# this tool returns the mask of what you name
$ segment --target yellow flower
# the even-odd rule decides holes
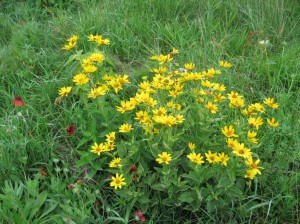
[[[149,70],[152,72],[158,74],[165,74],[163,73],[167,72],[168,68],[167,67],[163,67],[161,66],[157,69]]]
[[[115,132],[110,132],[110,133],[106,135],[106,141],[109,142],[114,142],[116,137],[115,136]]]
[[[248,140],[250,142],[255,143],[253,144],[258,144],[258,140],[256,139],[257,133],[258,132],[252,131],[249,130],[247,134]]]
[[[234,133],[235,131],[235,130],[231,124],[229,127],[225,126],[223,127],[225,128],[221,129],[223,134],[227,137],[237,137],[239,136]]]
[[[195,64],[191,63],[186,63],[185,65],[184,63],[184,68],[189,69],[187,70],[192,70],[195,66]]]
[[[183,116],[184,115],[176,115],[175,118],[177,124],[183,123],[184,119],[185,120]]]
[[[124,186],[122,185],[126,185],[126,182],[124,182],[125,178],[123,178],[123,174],[120,174],[120,176],[117,172],[116,177],[112,177],[112,183],[111,181],[110,186],[115,188],[115,189],[119,188],[120,189]]]
[[[122,86],[123,85],[119,82],[118,81],[117,79],[112,79],[114,80],[109,81],[109,85],[112,86],[112,87],[117,94],[118,92],[118,91],[123,89]]]
[[[76,46],[76,42],[72,43],[68,43],[68,44],[63,46],[62,49],[65,50],[70,50],[74,48]]]
[[[217,113],[218,109],[218,108],[217,104],[214,104],[209,101],[205,106],[210,112],[214,114]]]
[[[208,96],[213,94],[212,90],[214,89],[209,89],[205,90],[201,88],[201,89],[197,91],[197,94],[204,96]]]
[[[97,46],[99,46],[103,44],[106,45],[110,44],[110,40],[108,39],[102,39],[102,36],[100,35],[92,35],[92,34],[88,36],[89,41],[96,42],[97,44]]]
[[[179,91],[183,90],[184,86],[185,85],[181,85],[181,83],[175,83],[174,86],[173,86],[175,90]]]
[[[138,120],[141,122],[139,123],[145,123],[149,122],[150,119],[147,112],[145,111],[139,111],[137,112],[136,113],[136,117],[133,119]]]
[[[229,99],[229,100],[233,100],[238,98],[241,97],[237,92],[231,91],[231,93],[227,94]]]
[[[220,74],[221,74],[221,71],[219,70],[215,70],[214,68],[210,68],[212,69],[209,69],[205,72],[204,70],[203,75],[208,78],[214,78],[215,75]]]
[[[245,102],[243,97],[238,97],[238,98],[230,100],[229,108],[230,107],[243,107],[245,106]]]
[[[157,157],[156,161],[161,164],[162,163],[164,163],[169,164],[169,163],[172,159],[171,154],[170,154],[166,152],[162,152],[162,154],[158,154],[158,159]]]
[[[59,95],[62,97],[64,97],[68,96],[72,89],[72,87],[68,86],[70,87],[62,87],[59,91]]]
[[[280,123],[276,121],[274,117],[271,119],[271,120],[267,118],[267,122],[269,126],[274,127],[280,126],[279,125]]]
[[[155,134],[159,133],[159,130],[157,128],[153,128],[152,126],[148,127],[143,127],[143,128],[145,132],[146,133],[151,134]]]
[[[160,108],[152,110],[153,114],[158,116],[165,115],[167,113],[167,109],[164,107],[160,107]]]
[[[218,153],[219,161],[220,162],[225,166],[227,166],[227,162],[229,159],[229,158],[223,151],[222,153]]]
[[[233,65],[231,63],[224,61],[219,61],[219,66],[226,68],[231,68]]]
[[[100,53],[92,53],[90,57],[91,60],[95,62],[102,62],[104,59],[104,55]]]
[[[203,163],[204,163],[203,156],[202,157],[200,153],[198,154],[197,154],[193,152],[188,155],[187,156],[192,162],[197,164],[200,165]]]
[[[218,102],[223,100],[227,98],[221,94],[214,94],[214,102]]]
[[[168,107],[178,110],[181,110],[181,105],[180,104],[176,104],[171,101],[170,100],[167,104]]]
[[[67,45],[63,45],[65,46],[61,49],[68,50],[70,50],[75,47],[79,38],[78,35],[75,35],[71,36],[71,37],[67,39],[68,43]]]
[[[212,83],[208,80],[203,81],[205,80],[203,80],[201,83],[201,85],[208,88],[212,88],[215,84],[216,83]]]
[[[131,124],[126,123],[124,124],[119,127],[119,132],[124,133],[129,132],[133,130],[135,129],[133,129]]]
[[[93,143],[95,144],[92,146],[92,148],[91,152],[95,153],[99,155],[101,155],[99,154],[106,151],[105,148],[105,147],[103,143],[101,143],[98,145],[97,143]]]
[[[81,65],[83,68],[93,65],[93,61],[89,58],[86,58],[82,60]]]
[[[142,91],[140,92],[144,92],[143,91],[148,93],[155,92],[155,90],[151,88],[151,83],[148,81],[144,81],[140,83],[139,82],[139,86]]]
[[[196,101],[200,103],[203,103],[205,101],[204,98],[200,97],[201,98],[197,98]]]
[[[171,126],[177,123],[177,121],[175,117],[171,115],[164,115],[160,116],[157,116],[153,117],[153,120],[158,123],[165,124],[163,125]]]
[[[263,123],[263,121],[261,117],[253,118],[255,117],[249,117],[248,122],[248,124],[252,127],[256,127],[256,129],[259,129],[259,125],[260,127]]]
[[[101,86],[99,86],[99,87],[91,89],[90,93],[88,94],[88,98],[92,98],[94,99],[101,95],[105,95],[106,93],[106,89],[105,89]]]
[[[160,54],[159,56],[153,56],[152,55],[151,60],[156,60],[160,62],[159,64],[163,64],[171,61],[174,59],[171,57],[171,54],[164,55]]]
[[[144,103],[148,102],[150,98],[150,94],[146,92],[140,92],[142,93],[138,93],[135,95],[135,99],[137,103]]]
[[[73,82],[77,85],[82,85],[86,84],[89,80],[89,79],[85,74],[81,73],[79,74],[74,76],[73,78]]]
[[[114,149],[116,145],[115,146],[114,142],[105,142],[104,146],[105,150],[106,151],[110,151],[114,150]]]
[[[175,55],[179,53],[179,50],[175,48],[174,47],[170,53],[171,55]]]
[[[257,132],[249,130],[247,134],[247,137],[250,138],[255,138],[257,136]]]
[[[108,81],[108,82],[114,79],[114,77],[107,74],[106,74],[103,76],[103,80]]]
[[[259,159],[254,162],[252,156],[250,156],[246,158],[245,163],[245,164],[249,166],[254,173],[255,171],[255,174],[257,174],[261,175],[261,171],[259,169],[263,168],[258,166],[258,165],[260,162],[260,160]]]
[[[257,174],[254,170],[250,169],[251,170],[247,170],[245,176],[245,178],[248,178],[252,180],[252,178],[253,180],[256,175]]]
[[[189,142],[188,145],[188,146],[190,150],[194,150],[196,147],[197,146],[193,143]]]
[[[253,103],[255,104],[252,104],[248,107],[251,108],[253,110],[260,112],[265,112],[266,109],[265,108],[262,104],[258,103]]]
[[[224,92],[226,90],[226,86],[225,85],[221,85],[217,83],[216,83],[213,88],[214,89],[217,91],[222,92]]]
[[[227,145],[229,148],[234,149],[237,143],[240,143],[238,141],[232,138],[227,138]]]
[[[79,36],[78,35],[74,35],[67,39],[67,41],[71,43],[73,42],[77,42],[79,40]]]
[[[121,85],[130,83],[129,79],[128,81],[129,76],[125,74],[123,76],[117,75],[117,79],[116,77],[117,81],[117,83],[118,81]]]
[[[273,102],[276,100],[273,98],[268,98],[266,99],[262,102],[265,102],[263,103],[274,109],[278,108],[279,107],[278,103]]]
[[[109,167],[111,168],[120,167],[122,166],[121,162],[121,158],[117,158],[119,157],[115,158],[109,163]]]
[[[174,97],[172,98],[176,98],[179,94],[180,95],[184,93],[181,91],[174,90],[170,90],[169,92],[169,96]]]
[[[249,116],[257,114],[257,112],[256,114],[253,108],[249,106],[248,109],[241,110],[243,111],[241,112],[244,116],[245,115]]]
[[[251,150],[245,147],[244,144],[245,143],[237,143],[235,146],[235,150],[234,148],[233,153],[237,155],[238,156],[245,158],[249,157],[250,155],[251,157]]]
[[[88,66],[83,66],[83,69],[85,73],[92,73],[96,71],[97,71],[97,67],[93,65],[86,65]]]
[[[136,102],[134,98],[131,98],[130,101],[121,101],[121,106],[116,106],[117,110],[118,111],[122,113],[127,112],[125,111],[133,110],[135,108],[136,104]]]
[[[209,163],[216,163],[220,161],[218,155],[217,157],[217,153],[212,153],[209,149],[208,153],[205,153],[206,159]]]
[[[148,106],[153,107],[156,105],[157,105],[157,100],[152,99],[154,98],[149,97],[148,101],[146,103]]]

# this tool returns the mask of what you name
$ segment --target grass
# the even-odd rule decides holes
[[[85,36],[91,33],[102,34],[110,39],[112,43],[105,52],[114,60],[113,70],[119,73],[127,72],[137,79],[149,70],[146,62],[151,55],[168,51],[174,47],[180,49],[179,62],[195,62],[199,69],[208,68],[216,65],[221,58],[234,63],[234,77],[226,80],[227,84],[238,90],[250,101],[255,102],[262,97],[273,96],[279,101],[278,119],[282,124],[279,129],[262,137],[264,141],[259,150],[264,169],[263,174],[255,183],[255,187],[246,189],[246,198],[238,202],[226,211],[218,211],[209,213],[205,211],[195,214],[178,211],[174,208],[159,208],[164,212],[152,217],[148,216],[149,223],[171,223],[178,222],[203,223],[300,223],[299,199],[300,133],[300,119],[299,115],[300,103],[300,49],[299,45],[300,29],[300,5],[298,1],[271,0],[259,1],[231,1],[211,0],[203,2],[194,0],[184,1],[159,1],[151,0],[142,3],[138,1],[82,1],[74,0],[69,4],[58,3],[53,5],[50,1],[1,1],[0,38],[0,69],[1,73],[0,94],[1,115],[0,123],[0,192],[7,196],[5,181],[11,181],[12,185],[26,183],[36,175],[39,170],[39,166],[44,165],[54,173],[50,183],[46,181],[39,187],[40,191],[48,188],[48,198],[38,210],[39,217],[50,207],[57,203],[54,211],[61,211],[52,220],[49,213],[44,222],[64,223],[63,218],[70,217],[76,223],[91,223],[101,220],[111,220],[119,214],[125,214],[123,203],[107,205],[113,212],[101,211],[103,215],[96,216],[89,201],[94,196],[87,191],[77,198],[73,199],[65,188],[53,189],[54,182],[64,186],[82,177],[82,173],[74,165],[75,160],[73,151],[81,139],[69,139],[64,129],[72,123],[81,130],[80,124],[75,120],[70,120],[71,115],[66,104],[55,105],[58,89],[72,77],[72,68],[63,67],[68,56],[60,50],[66,38],[73,34]],[[12,101],[16,95],[22,96],[27,105],[23,108],[14,108]],[[256,43],[267,37],[272,45],[265,50]],[[0,197],[0,212],[5,210],[7,199]],[[103,192],[102,204],[109,203],[109,197],[105,196],[109,189]],[[0,218],[3,223],[14,223],[8,218]],[[59,164],[52,162],[56,157],[60,160]],[[25,196],[20,197],[20,207],[23,202]],[[37,215],[30,220],[39,220]],[[68,168],[70,172],[63,172],[64,168]],[[91,213],[94,218],[86,219]],[[49,2],[44,5],[37,2]],[[63,195],[61,200],[57,195]],[[82,209],[81,213],[75,209]]]

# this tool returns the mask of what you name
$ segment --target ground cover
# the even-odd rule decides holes
[[[73,1],[69,3],[45,1],[4,1],[0,3],[1,12],[0,29],[1,112],[0,153],[0,213],[4,214],[0,218],[3,223],[98,223],[134,222],[134,211],[143,210],[148,223],[299,223],[299,160],[300,156],[299,137],[299,65],[300,7],[297,1],[270,0],[262,2],[234,1],[150,1],[141,3],[137,1]],[[90,34],[98,34],[110,40],[110,44],[101,49],[106,57],[106,72],[129,75],[133,88],[157,66],[150,59],[153,55],[166,54],[174,48],[180,49],[175,61],[182,67],[189,62],[194,63],[198,71],[219,67],[219,60],[225,60],[233,64],[232,68],[223,72],[222,83],[231,91],[239,92],[249,104],[259,102],[268,97],[274,98],[279,105],[274,115],[280,124],[275,130],[267,126],[258,134],[259,144],[253,148],[261,161],[262,173],[252,180],[240,178],[243,197],[226,198],[223,207],[207,203],[207,199],[196,208],[188,208],[190,195],[183,194],[181,204],[162,203],[163,199],[168,197],[166,192],[161,193],[156,202],[146,202],[153,205],[145,208],[137,198],[128,203],[120,192],[125,189],[115,190],[110,186],[111,178],[107,172],[105,178],[100,178],[104,173],[97,166],[92,176],[90,165],[78,166],[79,156],[78,150],[89,152],[94,143],[88,131],[95,128],[102,138],[114,129],[100,119],[100,126],[91,127],[85,111],[76,106],[76,93],[67,100],[59,98],[58,89],[69,85],[79,66],[72,62],[66,63],[72,53],[61,49],[73,34],[87,40]],[[88,41],[78,41],[78,48],[87,52],[93,50]],[[16,96],[20,96],[26,105],[15,106],[13,102]],[[127,88],[123,101],[136,92]],[[215,126],[221,137],[221,127],[212,123],[212,130]],[[137,164],[137,175],[142,175],[140,168]],[[74,125],[75,133],[69,125]]]

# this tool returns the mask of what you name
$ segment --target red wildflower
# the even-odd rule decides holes
[[[76,187],[73,185],[68,185],[67,188],[71,190],[72,190]]]
[[[14,106],[25,106],[26,105],[20,96],[16,96],[14,100],[13,99]]]
[[[137,167],[133,165],[131,166],[130,167],[130,174],[132,174],[132,173],[137,171]]]
[[[75,126],[74,125],[70,125],[66,130],[69,134],[71,137],[75,132]]]
[[[136,181],[136,176],[135,172],[137,171],[137,167],[135,165],[131,165],[133,166],[130,166],[130,174],[132,177],[132,179],[135,183]]]
[[[39,171],[40,172],[38,172],[40,176],[45,177],[49,176],[48,175],[47,171],[45,166],[40,166]]]
[[[136,220],[142,223],[143,222],[147,221],[146,220],[144,216],[142,211],[140,210],[136,211],[135,212]]]

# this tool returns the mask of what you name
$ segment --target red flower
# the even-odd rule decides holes
[[[69,134],[71,137],[75,132],[75,126],[74,125],[70,125],[66,130]]]
[[[14,100],[13,99],[14,106],[24,106],[27,104],[25,104],[20,96],[16,96]]]
[[[67,188],[71,190],[72,190],[76,187],[75,186],[71,184],[72,185],[68,185]]]
[[[133,166],[130,166],[130,174],[132,177],[132,179],[135,183],[136,181],[136,176],[135,172],[137,171],[137,167],[135,165],[131,165]]]
[[[140,210],[136,211],[135,212],[136,220],[142,223],[143,222],[147,221],[146,220],[144,216],[142,211]]]
[[[137,167],[135,165],[131,165],[133,166],[130,166],[130,174],[132,174],[132,173],[137,171]]]

